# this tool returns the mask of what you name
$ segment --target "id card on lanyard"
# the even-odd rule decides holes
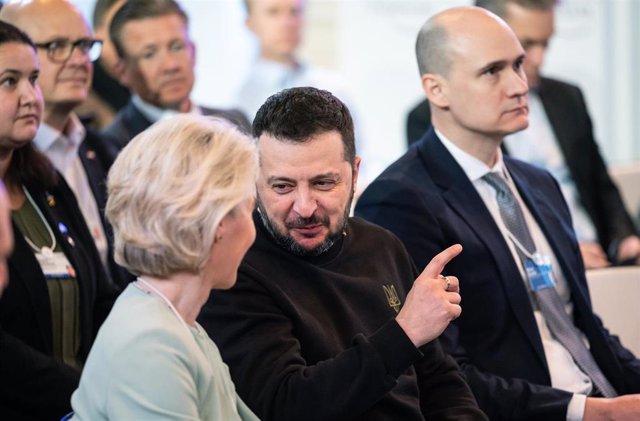
[[[531,258],[527,258],[524,263],[525,268],[528,280],[532,291],[539,291],[546,288],[554,288],[556,284],[553,274],[550,259],[548,256],[544,256],[536,252]]]
[[[34,253],[40,265],[41,269],[44,274],[46,279],[67,279],[75,277],[75,270],[63,252],[55,252],[45,247],[41,250]]]

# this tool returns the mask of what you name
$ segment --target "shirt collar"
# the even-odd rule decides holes
[[[284,64],[279,62],[268,60],[262,57],[259,57],[254,64],[254,72],[259,75],[263,80],[274,81],[279,81],[284,78],[291,77],[294,75],[300,74],[304,72],[306,68],[305,64],[301,63],[297,61],[293,64]]]
[[[154,123],[162,119],[164,119],[180,114],[178,111],[170,109],[163,109],[144,101],[139,95],[133,95],[131,99],[135,107],[150,121]],[[199,107],[192,103],[192,107],[189,113],[192,113],[201,115],[202,111]]]
[[[483,162],[460,148],[444,136],[441,132],[436,129],[434,129],[439,139],[463,170],[472,183],[480,179],[489,172],[496,172],[501,174],[506,180],[510,179],[504,163],[502,151],[498,148],[496,163],[491,167],[488,166]]]
[[[66,133],[64,133],[43,122],[40,125],[34,139],[34,143],[39,150],[44,151],[48,150],[58,139],[62,139],[77,148],[84,139],[87,131],[75,113],[71,113],[66,128]]]

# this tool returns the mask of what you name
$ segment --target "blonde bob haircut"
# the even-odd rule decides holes
[[[119,154],[108,175],[108,199],[105,214],[113,227],[115,244],[115,261],[134,274],[165,278],[178,272],[199,273],[210,254],[218,225],[226,215],[233,212],[235,207],[255,195],[258,161],[255,142],[226,120],[188,114],[182,114],[156,123],[135,137]]]

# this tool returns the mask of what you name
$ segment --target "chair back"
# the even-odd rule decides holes
[[[640,266],[626,266],[592,270],[586,272],[587,279],[594,311],[602,320],[606,328],[613,334],[618,336],[624,346],[633,352],[638,358],[640,355]]]

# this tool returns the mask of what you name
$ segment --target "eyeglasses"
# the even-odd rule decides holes
[[[79,49],[82,54],[89,57],[92,62],[98,59],[101,53],[102,47],[102,40],[84,38],[72,42],[72,41],[65,39],[57,39],[44,43],[36,43],[35,45],[37,48],[46,50],[48,58],[53,61],[61,63],[67,61],[71,56],[75,48]]]

